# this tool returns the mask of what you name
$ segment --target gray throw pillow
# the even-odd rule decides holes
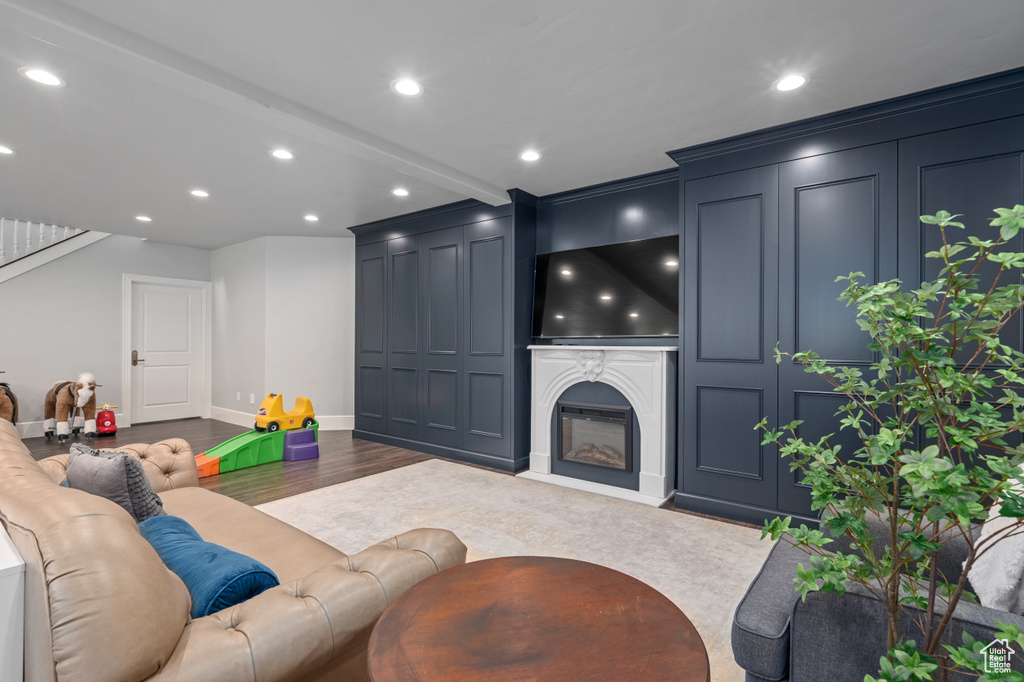
[[[165,514],[162,505],[162,501],[154,491],[139,461],[127,453],[97,451],[77,442],[71,446],[66,473],[69,487],[101,496],[121,505],[138,523],[153,516]]]

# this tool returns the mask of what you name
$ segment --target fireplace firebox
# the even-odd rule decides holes
[[[557,454],[558,459],[587,465],[606,468],[628,473],[633,471],[632,409],[624,406],[606,405],[558,401]]]

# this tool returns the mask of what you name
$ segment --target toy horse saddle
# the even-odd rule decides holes
[[[13,412],[11,420],[13,424],[17,425],[18,411],[18,402],[17,397],[10,388],[9,384],[0,381],[0,394],[6,395],[12,404]]]

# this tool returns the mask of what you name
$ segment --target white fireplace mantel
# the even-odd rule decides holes
[[[675,457],[674,430],[667,427],[675,422],[675,359],[678,348],[665,346],[598,346],[532,345],[531,420],[531,440],[530,469],[518,475],[527,479],[547,482],[660,507],[675,491],[670,459]],[[551,436],[551,419],[559,397],[569,386],[586,381],[605,383],[619,390],[631,403],[640,429],[639,491],[635,491],[554,474],[551,467],[553,448]]]

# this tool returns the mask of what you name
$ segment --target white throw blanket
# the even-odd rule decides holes
[[[983,606],[1019,614],[1024,613],[1024,534],[998,540],[996,544],[987,550],[976,560],[968,578],[971,588]],[[984,524],[979,542],[1001,530],[1017,523],[1018,519],[998,516],[992,516]]]

